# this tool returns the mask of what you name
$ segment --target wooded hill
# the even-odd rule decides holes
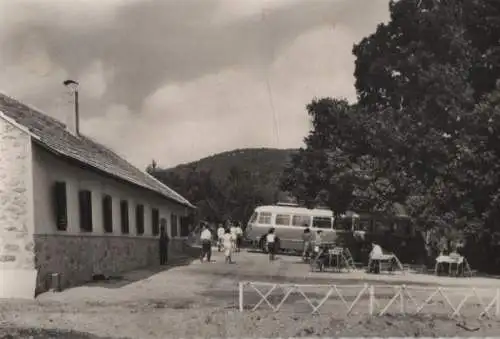
[[[217,222],[228,219],[246,222],[257,204],[271,204],[283,198],[283,194],[279,189],[280,180],[285,167],[289,163],[290,157],[296,150],[288,149],[254,148],[252,149],[239,149],[213,155],[190,163],[179,165],[173,168],[162,169],[153,164],[148,167],[148,171],[196,205],[201,218]]]

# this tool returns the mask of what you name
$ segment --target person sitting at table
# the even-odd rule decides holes
[[[447,255],[451,252],[450,251],[448,244],[448,240],[447,238],[443,236],[440,240],[439,245],[440,254],[438,255]]]
[[[383,251],[380,245],[376,244],[377,243],[372,243],[372,249],[369,255],[369,261],[370,265],[369,268],[369,272],[374,273],[380,273],[380,269],[379,262],[381,258],[383,255]]]

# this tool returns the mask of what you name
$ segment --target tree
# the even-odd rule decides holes
[[[460,150],[468,141],[464,133],[466,125],[464,115],[472,110],[474,105],[474,92],[471,82],[471,70],[478,52],[466,39],[463,15],[463,1],[403,1],[391,2],[391,20],[388,24],[380,25],[375,33],[361,41],[353,50],[356,57],[356,86],[359,96],[359,104],[369,111],[374,112],[379,123],[373,125],[379,130],[374,133],[385,137],[378,145],[384,148],[376,151],[381,167],[386,174],[391,187],[397,192],[392,197],[408,205],[412,216],[427,224],[447,224],[456,222],[460,217],[469,217],[470,208],[463,203],[464,192],[459,189],[456,178],[458,168],[452,166]]]
[[[195,166],[191,166],[185,175],[181,176],[175,173],[162,170],[157,170],[153,173],[155,177],[167,185],[186,198],[198,208],[197,212],[200,218],[208,221],[217,223],[222,222],[228,219],[243,222],[249,218],[256,206],[265,202],[264,194],[257,189],[253,184],[254,180],[251,173],[245,170],[235,166],[231,167],[227,178],[221,182],[214,179],[211,170],[200,170]]]
[[[476,103],[491,89],[491,84],[498,76],[496,63],[500,31],[491,29],[500,25],[494,14],[500,14],[500,6],[493,1],[461,0],[401,0],[390,2],[391,19],[388,24],[380,24],[375,33],[364,39],[352,49],[356,59],[356,87],[359,99],[357,105],[349,106],[346,102],[330,99],[316,100],[307,108],[313,120],[313,130],[306,140],[306,145],[293,160],[292,165],[286,170],[282,186],[310,204],[325,200],[339,212],[349,208],[360,208],[386,210],[395,202],[405,204],[414,218],[426,225],[443,227],[464,225],[484,212],[485,202],[477,197],[489,192],[476,178],[466,186],[463,177],[471,179],[463,162],[465,150],[473,149],[476,141],[469,117]],[[469,152],[469,166],[479,161],[478,153]],[[479,77],[485,69],[493,71],[485,77]]]
[[[470,205],[470,209],[477,213],[478,219],[485,220],[488,230],[500,232],[500,223],[496,222],[500,216],[500,178],[499,173],[500,165],[500,81],[499,87],[484,98],[471,113],[465,117],[468,142],[460,150],[457,161],[453,164],[456,168],[458,187],[467,193],[466,198]]]
[[[495,89],[497,79],[500,79],[500,2],[496,0],[469,0],[464,2],[464,20],[466,27],[466,37],[473,47],[477,49],[476,59],[471,72],[471,80],[475,93],[476,100]]]
[[[352,208],[368,210],[380,207],[379,194],[359,194],[375,191],[379,193],[385,188],[382,183],[383,179],[376,170],[374,165],[377,161],[373,153],[373,130],[370,125],[374,120],[364,120],[364,115],[359,112],[357,106],[350,105],[346,100],[326,99],[315,100],[306,107],[312,121],[312,130],[305,140],[306,147],[301,149],[292,158],[291,164],[285,169],[281,184],[281,189],[289,192],[309,207],[316,205],[326,205],[339,215]]]
[[[259,192],[253,184],[254,181],[251,173],[244,169],[242,169],[236,166],[232,166],[229,171],[229,173],[223,189],[226,195],[226,212],[228,217],[233,220],[244,221],[248,220],[256,206],[264,202],[261,192]]]

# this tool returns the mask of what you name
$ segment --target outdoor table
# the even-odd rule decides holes
[[[471,271],[466,258],[462,256],[458,255],[439,255],[436,259],[435,270],[435,274],[438,275],[439,273],[439,267],[444,264],[448,264],[448,276],[452,276],[453,271],[455,276],[458,276],[458,272],[461,266],[462,268],[462,275],[465,276],[466,269],[470,274]],[[455,270],[453,270],[453,266],[455,266]]]
[[[327,255],[327,263],[326,267],[329,267],[339,271],[342,269],[342,262],[344,258],[343,254],[344,248],[336,247],[335,243],[324,243],[319,246],[315,245],[313,249],[314,251],[314,255],[310,263],[312,271],[317,266],[318,262],[322,255]]]
[[[374,256],[369,259],[368,266],[368,271],[371,272],[372,270],[373,265],[377,265],[378,267],[378,273],[380,273],[383,269],[384,264],[391,268],[387,270],[391,272],[393,271],[392,269],[394,265],[395,262],[395,266],[398,266],[403,272],[404,270],[401,263],[395,254],[391,253],[386,253],[388,254],[383,254]]]

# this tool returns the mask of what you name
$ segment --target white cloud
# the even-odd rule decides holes
[[[302,0],[220,0],[221,3],[213,17],[214,22],[227,22],[236,21],[240,19],[255,16],[259,17],[263,12],[285,6],[290,6],[299,2]]]
[[[4,91],[29,103],[34,103],[64,122],[72,111],[71,98],[60,83],[70,76],[81,83],[82,132],[111,147],[142,168],[154,158],[163,166],[171,166],[227,150],[244,147],[299,147],[309,128],[309,121],[305,107],[313,97],[333,96],[355,99],[353,83],[354,59],[351,53],[352,45],[373,31],[378,23],[387,19],[387,0],[333,0],[326,2],[319,0],[212,0],[193,2],[187,1],[178,6],[168,0],[78,0],[72,1],[0,0],[0,42],[9,46],[16,42],[7,56],[0,55],[0,85]],[[260,16],[263,10],[270,13],[264,26]],[[279,140],[273,123],[274,115],[278,121]],[[30,30],[22,30],[24,23],[30,23]],[[271,85],[268,92],[266,81]],[[300,1],[308,6],[299,6]]]
[[[81,86],[82,90],[84,90],[86,95],[92,98],[98,98],[102,96],[105,92],[106,88],[106,82],[105,71],[101,61],[97,60],[90,65],[81,75],[77,77]]]
[[[268,69],[236,68],[205,76],[190,82],[168,85],[158,90],[146,100],[140,116],[122,118],[120,124],[116,123],[117,116],[109,115],[103,118],[96,118],[91,133],[100,140],[105,140],[116,149],[126,149],[128,156],[143,167],[154,157],[165,167],[193,160],[218,152],[243,147],[255,147],[266,146],[287,148],[300,146],[309,128],[307,113],[305,107],[313,97],[332,96],[356,99],[353,84],[354,59],[351,53],[351,45],[358,37],[356,33],[341,25],[334,28],[326,27],[302,35],[280,55]],[[273,99],[279,126],[279,144],[277,143],[273,120],[273,111],[270,104],[270,94]],[[269,94],[266,85],[266,75],[272,88]],[[109,135],[127,135],[126,139],[119,137],[108,138]]]

